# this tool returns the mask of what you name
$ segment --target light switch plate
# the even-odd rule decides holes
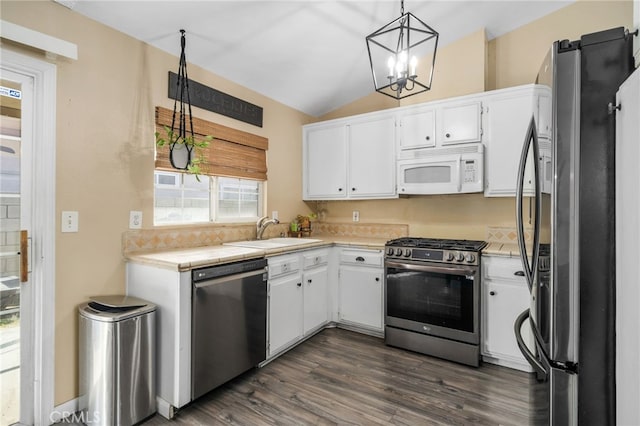
[[[62,211],[61,222],[61,232],[66,233],[74,233],[79,231],[79,215],[77,211]]]
[[[140,211],[130,211],[129,228],[132,229],[141,229],[142,227],[142,212]]]
[[[358,210],[354,210],[353,213],[353,218],[352,216],[353,222],[359,222],[359,212]]]
[[[272,211],[272,218],[277,220],[279,219],[278,215],[278,211],[274,211],[276,210]]]

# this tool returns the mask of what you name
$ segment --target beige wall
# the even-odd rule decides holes
[[[0,2],[2,19],[78,44],[79,57],[77,61],[58,59],[57,124],[57,218],[62,210],[78,210],[80,217],[80,233],[56,235],[55,403],[60,404],[77,396],[77,305],[91,295],[122,293],[124,289],[124,264],[121,254],[121,235],[127,229],[129,210],[143,210],[145,228],[151,227],[153,212],[153,109],[156,104],[171,108],[173,102],[166,98],[166,71],[178,69],[176,58],[80,16],[50,1],[4,1]],[[483,30],[438,51],[432,92],[404,101],[413,103],[482,91],[486,85],[500,87],[530,82],[551,40],[575,37],[579,34],[614,26],[631,26],[631,2],[593,2],[582,1],[486,44]],[[326,202],[330,221],[350,221],[352,210],[359,210],[362,222],[409,223],[411,234],[436,237],[484,238],[485,225],[513,226],[514,199],[486,199],[480,194],[448,196],[419,196],[394,200],[339,202]],[[284,221],[315,206],[301,202],[301,125],[316,120],[191,65],[188,72],[193,79],[264,108],[264,127],[260,128],[198,109],[196,116],[270,138],[268,155],[269,184],[267,211],[277,210]],[[373,93],[322,118],[332,118],[397,106],[396,102],[377,93]],[[187,59],[190,42],[187,35]],[[176,44],[180,36],[176,27]]]
[[[173,108],[173,102],[166,97],[167,71],[177,72],[178,59],[86,18],[50,1],[1,1],[1,19],[78,44],[78,61],[57,59],[57,147],[56,206],[58,219],[62,210],[79,211],[79,232],[71,234],[56,232],[55,403],[60,404],[77,396],[77,305],[92,295],[124,293],[124,263],[121,252],[121,235],[127,230],[129,210],[143,210],[144,228],[151,228],[153,219],[154,105]],[[278,210],[281,218],[286,220],[309,210],[301,200],[301,125],[312,120],[308,116],[193,66],[189,66],[190,78],[264,108],[264,127],[260,128],[196,108],[195,116],[269,138],[268,164],[269,180],[267,211]],[[187,35],[187,59],[190,43],[199,42]],[[176,26],[175,41],[179,46],[179,32]],[[14,48],[13,44],[4,42],[3,47]]]

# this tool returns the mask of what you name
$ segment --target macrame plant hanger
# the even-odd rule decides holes
[[[194,135],[191,106],[188,82],[187,67],[185,51],[186,41],[185,34],[185,30],[181,28],[181,50],[174,102],[171,130],[173,136],[170,145],[170,161],[173,168],[180,170],[187,170],[191,162],[192,158],[193,144],[187,142],[194,141]],[[176,128],[176,118],[178,107],[178,99],[180,104],[177,131]],[[187,130],[187,112],[189,120],[189,127]],[[186,103],[188,111],[184,111]],[[186,150],[186,154],[179,151]],[[178,161],[178,155],[182,161]]]

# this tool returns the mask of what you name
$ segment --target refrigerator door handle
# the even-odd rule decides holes
[[[534,284],[535,275],[538,266],[541,217],[541,197],[539,165],[537,159],[539,156],[539,147],[535,119],[532,115],[530,123],[528,127],[523,145],[518,171],[516,193],[516,219],[518,238],[518,243],[525,276],[530,292]],[[529,150],[531,146],[533,149],[533,156],[535,196],[536,199],[534,213],[535,216],[534,227],[532,261],[529,263],[524,234],[524,226],[522,218],[523,211],[522,206],[524,186],[524,176]]]
[[[525,358],[533,368],[535,370],[538,380],[543,380],[547,376],[548,372],[543,365],[538,359],[529,349],[524,341],[521,333],[521,329],[524,322],[530,315],[530,310],[526,308],[517,318],[514,324],[514,331],[518,347]]]

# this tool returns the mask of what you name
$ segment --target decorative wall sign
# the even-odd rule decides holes
[[[188,87],[192,106],[195,106],[239,120],[260,127],[263,125],[263,108],[252,104],[189,79]],[[168,97],[172,99],[176,99],[176,91],[178,74],[169,71],[168,86]]]

